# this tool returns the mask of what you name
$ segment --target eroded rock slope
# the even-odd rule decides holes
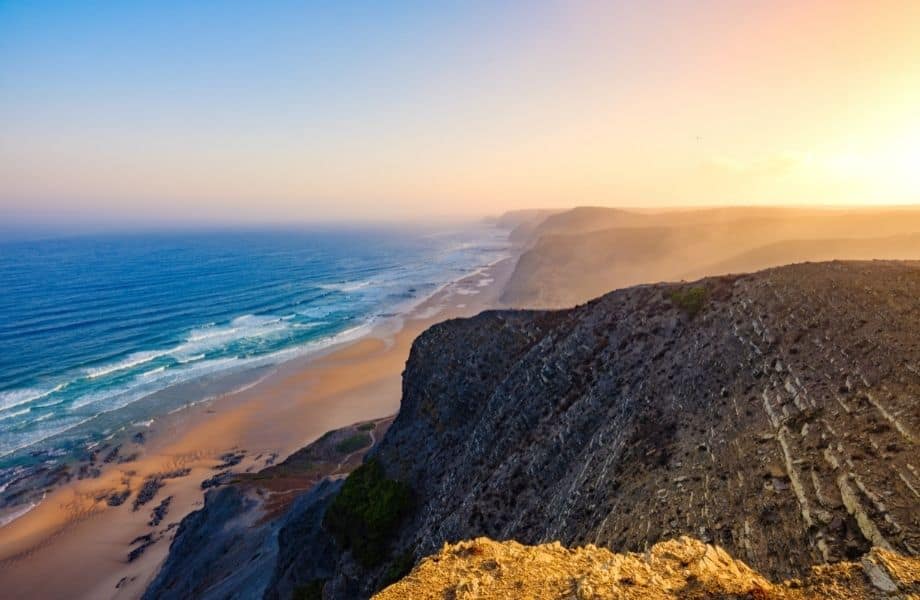
[[[582,306],[561,312],[495,312],[435,326],[417,340],[406,368],[401,412],[376,454],[390,476],[407,482],[417,494],[417,508],[394,543],[395,550],[428,555],[444,543],[483,535],[533,544],[557,540],[567,546],[589,544],[638,552],[666,539],[686,534],[720,545],[770,578],[800,576],[817,563],[857,558],[874,546],[910,555],[920,552],[920,403],[920,267],[919,263],[837,262],[789,266],[749,275],[702,280],[707,296],[695,316],[677,305],[671,295],[694,285],[649,285],[617,291]]]

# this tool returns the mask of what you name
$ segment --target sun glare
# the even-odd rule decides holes
[[[914,195],[920,196],[920,127],[914,130],[912,135],[905,139],[901,146],[895,152],[893,159],[895,170],[899,175],[906,187],[905,191]]]
[[[831,154],[821,161],[828,177],[837,181],[859,183],[877,191],[879,195],[877,202],[890,203],[917,202],[920,198],[920,127],[906,128],[907,133],[902,133],[878,144],[852,145],[845,151]]]

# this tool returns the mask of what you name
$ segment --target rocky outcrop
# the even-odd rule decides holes
[[[306,582],[296,565],[308,563],[314,576],[329,578],[334,575],[336,549],[330,539],[326,545],[314,542],[306,546],[298,542],[303,539],[320,539],[322,517],[326,506],[337,494],[345,474],[358,465],[371,444],[384,434],[393,418],[387,418],[334,430],[276,465],[274,454],[263,458],[269,466],[254,474],[229,474],[219,479],[205,497],[205,506],[182,520],[171,545],[169,556],[143,597],[152,599],[189,598],[290,598],[294,590]],[[221,458],[227,463],[235,461],[229,456]],[[366,444],[354,443],[359,440],[368,440]]]
[[[606,549],[589,546],[569,550],[556,543],[527,547],[513,541],[497,542],[484,538],[444,546],[440,552],[423,560],[406,578],[375,595],[374,600],[398,600],[409,598],[420,600],[524,598],[594,600],[679,600],[726,598],[741,598],[781,600],[831,599],[836,600],[865,600],[907,596],[920,593],[920,559],[904,557],[874,548],[860,563],[847,562],[813,568],[804,578],[774,584],[720,548],[685,537],[655,544],[647,553],[615,554]]]

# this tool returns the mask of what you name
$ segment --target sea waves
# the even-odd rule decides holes
[[[29,269],[16,268],[17,276],[32,278],[16,286],[22,295],[0,308],[0,343],[5,349],[0,361],[0,469],[7,457],[23,456],[41,444],[46,448],[67,431],[100,429],[99,434],[118,425],[114,411],[143,403],[146,414],[125,414],[126,424],[156,416],[156,402],[137,402],[169,389],[204,378],[268,367],[366,334],[381,315],[399,314],[451,281],[497,260],[508,249],[500,231],[481,229],[434,236],[415,236],[386,232],[218,235],[202,238],[107,240],[108,252],[98,253],[99,242],[86,240],[48,245],[47,256],[30,246],[17,256],[15,247],[0,256],[0,278],[10,264],[33,261]],[[67,311],[55,310],[53,328],[43,315],[55,306],[68,306]],[[60,270],[59,264],[79,266],[74,272]],[[183,395],[202,394],[189,387]],[[67,261],[54,254],[67,251]]]

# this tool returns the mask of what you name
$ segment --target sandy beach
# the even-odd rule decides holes
[[[243,459],[231,468],[236,472],[252,472],[283,458],[332,429],[360,421],[392,415],[398,411],[401,389],[401,375],[413,339],[431,324],[448,318],[468,316],[498,305],[498,299],[514,263],[510,258],[446,286],[404,315],[387,319],[362,339],[331,348],[320,355],[298,359],[282,365],[251,388],[210,400],[155,420],[144,440],[122,451],[139,454],[135,460],[102,465],[101,476],[72,482],[52,490],[37,507],[0,529],[0,587],[5,598],[139,598],[163,560],[178,521],[203,504],[202,481],[214,476],[228,453]],[[135,560],[128,562],[133,540],[153,532],[162,536]],[[149,502],[134,508],[137,491],[153,478],[163,485]],[[156,526],[150,525],[152,509],[171,496],[166,517]],[[131,494],[123,504],[110,506],[111,495],[130,490]]]

